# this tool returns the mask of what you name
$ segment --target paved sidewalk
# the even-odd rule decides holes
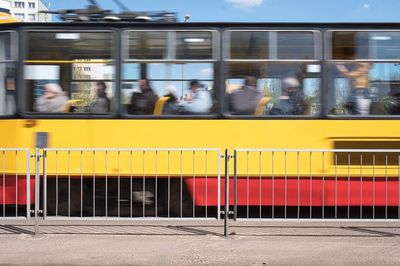
[[[7,265],[13,264],[26,265],[38,264],[43,265],[201,265],[349,265],[400,265],[400,223],[396,222],[312,222],[304,221],[230,222],[231,235],[227,238],[223,237],[223,221],[51,221],[41,221],[39,237],[33,236],[34,228],[31,221],[0,221],[0,264]]]

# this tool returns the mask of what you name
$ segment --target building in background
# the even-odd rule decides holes
[[[10,14],[11,4],[11,0],[0,0],[0,12],[5,13],[6,13]]]
[[[10,11],[11,15],[15,17],[18,21],[29,22],[51,22],[52,18],[51,14],[44,14],[39,12],[44,11],[48,11],[50,5],[49,0],[9,0],[10,4]]]

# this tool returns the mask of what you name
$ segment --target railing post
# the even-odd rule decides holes
[[[35,235],[36,237],[39,233],[39,223],[38,216],[40,209],[39,211],[40,193],[40,157],[41,157],[39,148],[36,148],[35,151],[35,205],[34,209],[35,229]]]
[[[235,148],[234,153],[234,186],[234,221],[237,221],[237,152]]]
[[[225,199],[224,218],[224,236],[227,237],[229,233],[229,227],[228,223],[229,217],[229,158],[228,149],[226,149],[225,152]]]

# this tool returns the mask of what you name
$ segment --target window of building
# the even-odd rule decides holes
[[[33,2],[29,2],[28,5],[29,8],[34,9],[35,7],[35,3]]]
[[[27,32],[28,40],[24,72],[26,91],[25,112],[58,113],[107,114],[111,113],[114,88],[114,62],[112,49],[114,45],[113,36],[110,32],[36,32]],[[45,96],[50,93],[56,94],[58,101],[49,102]],[[92,70],[89,75],[83,71],[88,68]]]
[[[90,71],[91,69],[91,67],[84,67],[84,71]]]
[[[17,8],[25,8],[25,3],[21,1],[15,1],[14,3],[14,7]]]
[[[28,17],[30,21],[35,21],[36,17],[35,14],[28,14]]]
[[[17,20],[19,20],[23,21],[25,18],[25,14],[21,13],[15,13],[14,15]]]

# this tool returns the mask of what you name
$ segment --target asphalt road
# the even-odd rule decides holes
[[[400,222],[373,222],[369,223],[341,222],[278,221],[260,222],[231,222],[230,235],[227,239],[223,235],[222,221],[142,221],[126,222],[72,221],[68,222],[56,221],[42,221],[39,236],[33,236],[33,226],[24,221],[0,221],[0,265],[154,265],[400,265]]]

